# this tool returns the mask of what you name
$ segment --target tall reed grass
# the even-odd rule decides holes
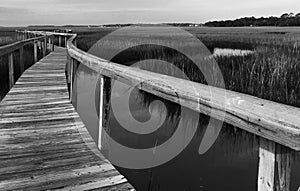
[[[218,64],[222,72],[227,89],[251,95],[281,103],[290,105],[300,107],[300,34],[294,32],[290,33],[283,32],[278,34],[269,31],[250,33],[234,31],[236,32],[231,34],[229,29],[226,29],[226,33],[222,33],[218,31],[218,33],[201,33],[198,31],[192,31],[208,48],[212,53],[215,48],[227,48],[252,50],[253,54],[238,56],[218,56],[214,57]],[[138,61],[155,58],[171,62],[186,74],[190,80],[202,83],[206,83],[205,79],[201,73],[188,58],[169,49],[162,47],[151,45],[145,45],[132,48],[128,50],[121,52],[118,56],[114,57],[112,61],[128,65]],[[93,32],[92,34],[86,33],[82,36],[79,34],[78,46],[87,51],[90,46],[105,35],[111,31],[107,30],[99,33]],[[140,68],[152,71],[175,76],[180,77],[168,67],[160,66],[153,61],[147,63],[147,65]],[[107,42],[108,50],[112,48],[120,48],[126,43],[131,43],[134,39],[134,34],[132,34],[132,38],[122,39],[122,37],[111,42]],[[193,44],[182,43],[182,45],[194,49]],[[163,37],[159,37],[163,41]]]

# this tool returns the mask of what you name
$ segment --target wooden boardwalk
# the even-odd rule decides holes
[[[133,188],[121,174],[101,155],[78,115],[75,111],[69,100],[65,74],[66,55],[66,49],[55,47],[56,50],[37,63],[25,72],[1,103],[0,108],[0,190],[113,190],[133,190]]]

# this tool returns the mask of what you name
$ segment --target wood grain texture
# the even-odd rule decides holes
[[[292,162],[293,161],[292,156],[292,152],[290,149],[283,146],[277,144],[276,147],[276,153],[275,172],[275,182],[276,188],[275,186],[275,191],[290,191],[291,185],[290,187],[291,184],[290,179],[291,181]]]
[[[12,88],[15,82],[14,81],[14,64],[13,53],[14,52],[8,54],[8,65],[9,73],[8,71],[9,75],[9,88]]]
[[[262,138],[260,140],[259,156],[258,179],[258,191],[274,191],[275,185],[274,186],[275,162],[275,143]]]
[[[65,74],[66,55],[66,49],[56,47],[54,51],[27,70],[24,73],[0,104],[0,190],[27,190],[31,191],[36,190],[133,190],[133,188],[128,182],[101,154],[69,100],[67,85]]]
[[[72,58],[77,60],[82,64],[95,71],[103,75],[130,85],[135,85],[137,88],[181,105],[204,114],[209,115],[217,119],[223,120],[228,123],[254,134],[298,151],[300,150],[300,108],[293,107],[262,99],[252,96],[209,86],[173,77],[126,66],[110,62],[87,53],[75,47],[71,42],[77,37],[74,35],[68,42],[68,53]]]

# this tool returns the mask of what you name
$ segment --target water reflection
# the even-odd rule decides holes
[[[199,155],[198,150],[208,123],[209,117],[202,115],[198,119],[193,117],[193,111],[189,111],[187,116],[181,116],[187,131],[196,124],[195,120],[198,120],[197,131],[190,143],[179,155],[167,163],[157,167],[143,170],[126,169],[117,167],[135,187],[138,190],[176,190],[180,191],[185,190],[247,190],[251,191],[256,189],[256,185],[258,158],[258,142],[256,138],[246,132],[225,124],[216,142],[210,150],[203,155]],[[130,98],[131,102],[130,106],[130,110],[132,114],[137,120],[142,122],[148,120],[151,112],[166,116],[166,120],[160,129],[150,134],[144,135],[139,135],[129,132],[120,125],[116,119],[113,112],[109,111],[108,126],[108,130],[111,137],[115,140],[129,147],[136,148],[145,148],[154,147],[164,143],[177,129],[179,124],[180,106],[162,99],[167,109],[159,108],[159,105],[154,105],[149,109],[149,105],[153,100],[160,99],[156,97],[136,89],[132,93]],[[77,98],[78,102],[77,108],[91,135],[95,138],[97,134],[97,109],[91,104],[91,100],[87,98],[96,91],[92,90],[97,75],[88,69],[83,67],[77,74],[77,78],[78,82],[77,87],[78,94]],[[155,160],[158,154],[154,151],[151,160]]]
[[[140,170],[116,167],[130,181],[137,190],[170,190],[174,191],[193,190],[208,190],[212,191],[227,190],[238,191],[242,190],[249,191],[256,190],[258,167],[258,137],[225,123],[216,141],[206,153],[199,153],[199,148],[202,143],[209,122],[210,117],[197,113],[181,106],[126,85],[117,89],[113,96],[122,96],[124,91],[131,90],[129,101],[129,109],[119,102],[118,114],[126,120],[129,113],[139,123],[147,122],[153,116],[161,122],[158,129],[150,129],[147,134],[137,134],[129,124],[129,129],[124,128],[123,124],[117,119],[116,113],[111,110],[111,85],[114,81],[107,80],[105,88],[105,129],[109,136],[102,140],[103,154],[109,156],[112,152],[109,146],[112,140],[130,148],[139,149],[153,148],[149,155],[135,157],[131,163],[150,162],[154,163],[164,154],[156,149],[165,143],[181,128],[181,142],[175,146],[184,149],[181,153],[166,163],[155,167]],[[93,50],[95,55],[125,65],[131,65],[136,62],[147,60],[149,62],[141,62],[139,68],[182,78],[182,74],[165,66],[163,62],[156,62],[157,55],[164,55],[158,59],[175,64],[190,80],[206,83],[203,75],[190,61],[187,56],[179,55],[176,51],[153,45],[137,46],[122,52],[113,58],[110,54],[113,50],[135,41],[135,37],[122,36],[118,39],[109,40],[103,45],[108,51]],[[77,109],[81,117],[95,141],[98,145],[98,116],[99,110],[98,106],[100,97],[97,82],[99,75],[83,66],[78,69],[76,78],[77,84],[75,95],[77,92]],[[226,49],[215,49],[215,55],[239,55],[250,54],[250,51]],[[195,54],[203,58],[209,58],[207,52],[195,49],[194,44],[178,42],[186,48],[192,48]],[[297,187],[297,171],[299,163],[293,170],[293,179],[292,188]],[[196,130],[187,146],[185,144],[185,137],[193,132],[193,128]],[[128,153],[120,153],[120,160],[129,160]],[[207,65],[212,61],[203,59]],[[164,104],[157,105],[157,99]],[[171,148],[175,145],[165,145]],[[160,36],[158,40],[165,39]]]

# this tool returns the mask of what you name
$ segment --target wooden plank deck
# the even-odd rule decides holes
[[[25,72],[8,94],[3,100],[0,105],[0,190],[113,190],[133,190],[133,188],[127,181],[102,155],[97,148],[78,115],[69,101],[65,73],[66,55],[66,49],[56,47],[56,50],[37,63]]]

